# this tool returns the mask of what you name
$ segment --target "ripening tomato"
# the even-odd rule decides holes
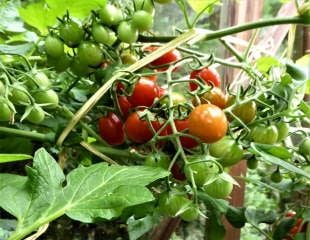
[[[279,170],[277,170],[273,172],[270,176],[271,181],[275,183],[278,183],[282,181],[282,176]]]
[[[181,53],[177,50],[175,49],[171,51],[167,53],[166,53],[149,64],[153,67],[160,67],[160,68],[156,70],[163,71],[164,71],[168,69],[168,67],[161,67],[162,65],[166,65],[171,64],[181,59],[182,57]],[[157,47],[152,46],[145,49],[146,52],[152,52],[158,49],[158,47]],[[173,70],[175,71],[178,69],[176,68]]]
[[[126,121],[125,120],[124,129],[125,133],[129,140],[136,143],[145,143],[147,142],[153,137],[153,133],[149,126],[147,121],[143,120],[140,119],[138,112],[133,112],[135,113],[130,114]],[[155,131],[157,131],[161,128],[162,124],[158,121],[151,121],[152,127],[153,127]],[[160,133],[161,137],[163,135],[167,135],[166,130],[166,129]]]
[[[49,35],[45,40],[45,50],[48,55],[54,58],[60,58],[64,53],[64,43],[57,37]]]
[[[167,193],[159,197],[159,210],[164,214],[168,216],[175,216],[179,215],[185,211],[187,207],[191,205],[192,203],[193,202],[184,196],[178,194],[170,193],[167,194]]]
[[[250,101],[243,104],[235,106],[232,111],[234,115],[235,115],[246,124],[252,122],[255,118],[257,109],[255,101]]]
[[[196,147],[199,143],[197,141],[190,137],[181,136],[180,138],[181,144],[184,148],[188,148],[188,149]],[[189,121],[188,119],[184,119],[182,120],[174,120],[174,121],[177,131],[181,132],[185,131],[186,133],[189,127]],[[167,130],[168,134],[172,134],[172,130],[170,124],[167,128]]]
[[[120,109],[119,109],[121,113],[124,117],[127,117],[129,113],[129,112],[132,107],[131,103],[129,102],[127,97],[125,96],[119,96],[118,99],[118,101]]]
[[[124,143],[125,139],[125,134],[123,128],[123,124],[122,122],[117,115],[109,111],[108,115],[99,119],[99,129],[100,135],[108,144],[113,145],[120,145]]]
[[[221,89],[217,87],[213,87],[210,91],[206,92],[201,96],[200,95],[200,100],[201,104],[210,103],[217,106],[222,109],[224,109],[226,106],[227,99],[226,96]],[[194,99],[193,103],[194,105],[198,105]]]
[[[228,123],[225,115],[223,111],[218,107],[214,105],[210,104],[203,104],[194,108],[194,110],[190,113],[189,118],[189,133],[201,139],[201,141],[207,143],[211,143],[215,142],[219,140],[225,136],[228,128]]]
[[[287,213],[285,214],[285,218],[286,217],[294,218],[296,214],[296,212],[292,210],[291,210],[287,211]]]
[[[137,11],[138,10],[143,10],[148,12],[153,15],[154,11],[154,6],[152,0],[133,0],[135,10]]]
[[[133,107],[142,106],[146,106],[148,107],[152,105],[155,99],[159,96],[157,84],[150,80],[143,77],[139,79],[135,85],[132,95],[128,97],[128,101],[129,100]]]
[[[221,178],[219,178],[212,182],[212,183],[205,186],[204,187],[204,191],[209,195],[212,197],[216,198],[220,198],[222,199],[228,197],[231,193],[233,189],[233,184],[230,182],[226,181]]]
[[[215,69],[209,68],[207,68],[209,67],[198,70],[195,70],[191,72],[190,77],[190,79],[202,79],[206,84],[215,86],[216,87],[220,87],[221,82],[220,77],[218,73]],[[198,87],[197,83],[191,82],[189,84],[191,92],[197,89]]]
[[[26,93],[28,92],[26,88],[22,86],[16,85],[11,89],[9,98],[12,103],[16,105],[24,105],[26,106],[30,104],[30,99],[28,94]]]

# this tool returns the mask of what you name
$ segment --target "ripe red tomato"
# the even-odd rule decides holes
[[[196,147],[199,143],[197,141],[192,138],[188,137],[180,137],[181,144],[184,148],[188,148],[188,149]],[[189,124],[189,123],[188,119],[185,119],[181,120],[174,120],[175,125],[177,130],[181,132],[185,131],[186,132],[185,130],[188,130]],[[168,134],[172,134],[172,130],[170,124],[167,128],[167,130]]]
[[[147,121],[143,120],[140,119],[138,112],[135,112],[130,115],[129,116],[125,122],[124,126],[124,130],[129,140],[136,143],[145,143],[149,141],[153,136],[153,133],[148,124]],[[155,131],[157,131],[161,128],[162,124],[158,121],[152,121],[151,124]],[[160,134],[161,136],[166,135],[167,135],[167,131],[165,128]]]
[[[228,125],[227,119],[223,111],[218,107],[214,105],[210,104],[203,104],[194,108],[194,110],[190,113],[189,118],[189,133],[199,138],[206,143],[211,143],[215,142],[219,140],[225,136],[227,131]]]
[[[217,71],[211,68],[204,68],[200,70],[195,70],[191,72],[190,77],[190,79],[194,79],[199,78],[203,80],[206,84],[215,86],[216,87],[220,87],[221,82],[220,77]],[[197,89],[198,87],[197,83],[191,82],[189,84],[191,92]]]
[[[132,107],[131,103],[129,102],[127,97],[125,96],[119,96],[118,99],[118,101],[120,109],[119,109],[121,113],[124,117],[127,117],[129,113],[129,112]]]
[[[180,52],[177,50],[175,49],[171,51],[166,53],[149,64],[153,67],[159,67],[163,65],[167,65],[179,60],[183,57],[182,56]],[[158,49],[158,47],[152,46],[145,48],[146,53],[147,52],[152,52]],[[158,71],[164,71],[168,69],[168,67],[157,68]],[[176,71],[178,69],[176,68],[172,71]]]
[[[120,120],[118,116],[111,112],[108,115],[99,119],[99,129],[100,135],[108,144],[113,145],[119,145],[124,143],[125,139],[125,135],[123,129],[123,124],[121,120]]]
[[[131,103],[133,107],[142,106],[146,106],[148,107],[152,105],[155,99],[155,98],[159,96],[158,92],[158,88],[157,84],[150,80],[143,77],[139,79],[135,85],[132,95],[128,97],[129,102]]]

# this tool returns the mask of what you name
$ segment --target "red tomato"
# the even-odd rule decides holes
[[[154,67],[170,64],[181,59],[182,58],[181,53],[177,50],[175,49],[171,51],[166,53],[157,59],[150,63],[150,65]],[[145,48],[145,51],[150,52],[152,52],[158,49],[158,47],[152,46]],[[168,69],[168,67],[163,67],[156,70],[163,71],[164,71]],[[177,69],[177,68],[173,70],[176,71]]]
[[[187,137],[180,137],[181,144],[184,148],[188,148],[188,149],[196,147],[199,143],[195,140],[193,138]],[[183,119],[185,120],[174,120],[175,125],[177,130],[181,132],[185,131],[186,132],[185,130],[188,130],[188,124],[189,126],[188,119]],[[168,134],[172,134],[172,130],[170,124],[167,128],[167,130]]]
[[[203,80],[206,84],[215,86],[216,87],[220,87],[220,83],[221,83],[220,77],[216,70],[215,70],[211,68],[204,68],[200,70],[195,70],[191,72],[190,77],[190,79],[194,79],[199,78]],[[191,82],[189,84],[191,92],[197,89],[198,87],[197,83]]]
[[[117,82],[117,86],[116,91],[119,92],[123,92],[125,89],[125,87],[123,83],[119,82],[118,84]]]
[[[121,120],[120,120],[118,116],[111,112],[105,117],[101,117],[99,120],[99,129],[100,135],[108,144],[113,145],[119,145],[124,143],[125,139],[125,135],[123,129],[123,124]]]
[[[121,113],[124,117],[127,117],[129,113],[129,112],[132,107],[131,103],[129,102],[127,97],[125,96],[119,96],[118,99],[118,101],[120,109],[119,109]]]
[[[129,116],[125,122],[124,126],[124,130],[129,140],[130,140],[136,143],[145,143],[149,141],[153,136],[153,133],[148,124],[147,121],[141,120],[138,113],[136,112],[135,112],[130,115]],[[153,121],[151,122],[152,126],[156,132],[161,128],[162,124],[158,121]],[[160,134],[161,136],[166,135],[167,135],[167,131],[165,128]]]

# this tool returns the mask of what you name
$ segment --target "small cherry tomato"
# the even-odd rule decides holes
[[[138,10],[143,10],[148,12],[153,15],[154,11],[154,5],[152,1],[153,0],[133,0],[135,10],[137,11]]]
[[[158,88],[157,84],[150,80],[145,78],[140,78],[135,85],[134,88],[132,95],[128,97],[128,99],[133,106],[133,107],[142,106],[146,106],[148,107],[152,105],[155,99],[159,96],[158,92]]]
[[[257,125],[259,126],[255,126],[251,132],[251,134],[252,138],[255,143],[270,144],[274,144],[277,142],[278,136],[278,131],[276,127],[277,126],[271,125],[272,126]]]
[[[175,49],[171,51],[167,53],[166,53],[157,59],[150,63],[152,64],[149,64],[153,67],[159,67],[158,71],[164,71],[168,69],[168,67],[161,67],[162,65],[166,65],[171,64],[181,59],[182,57],[181,53],[177,50]],[[158,47],[151,46],[151,47],[146,48],[145,51],[150,52],[152,52],[158,49]],[[178,69],[176,68],[173,70],[175,71]]]
[[[277,142],[281,142],[281,141],[285,140],[288,135],[290,127],[290,125],[288,123],[284,122],[280,122],[276,124],[276,125],[278,132],[278,137]]]
[[[196,70],[192,71],[190,75],[190,79],[202,79],[206,84],[215,86],[216,87],[220,87],[221,82],[220,77],[218,73],[215,69],[209,68],[202,68],[204,69]],[[197,89],[198,87],[197,83],[191,82],[189,84],[191,92]]]
[[[111,4],[107,4],[99,10],[99,16],[103,24],[110,26],[114,25],[118,25],[123,19],[123,15],[121,9],[120,9],[115,6]]]
[[[8,104],[4,102],[0,102],[0,122],[4,121],[5,122],[9,122],[7,121],[11,120],[12,116],[13,116],[13,112],[10,108]]]
[[[233,184],[230,182],[226,181],[221,178],[219,178],[210,184],[204,186],[204,190],[207,194],[211,196],[211,197],[218,198],[222,199],[228,197],[231,193],[233,189]]]
[[[249,101],[249,102],[239,105],[235,106],[232,111],[234,115],[235,115],[246,124],[251,122],[255,119],[256,115],[257,107],[256,108],[256,103],[253,101]]]
[[[201,104],[210,103],[217,106],[222,109],[224,109],[226,106],[227,99],[226,96],[221,89],[217,87],[213,87],[210,91],[206,92],[201,96],[200,95],[200,100]],[[194,105],[198,105],[194,99],[193,103]]]
[[[186,177],[184,173],[181,169],[178,163],[174,163],[171,169],[171,172],[173,176],[176,180],[182,181],[186,180]]]
[[[308,137],[304,139],[299,146],[299,153],[303,155],[304,157],[309,158],[310,158],[310,138]]]
[[[145,165],[155,167],[160,167],[166,169],[168,169],[170,164],[170,157],[166,154],[162,152],[157,152],[155,153],[151,153],[146,157],[145,161]]]
[[[123,144],[125,140],[125,136],[123,128],[123,124],[122,122],[117,115],[111,112],[108,115],[99,119],[99,129],[100,135],[108,144],[113,145],[119,145]]]
[[[119,96],[118,99],[118,101],[120,109],[119,109],[121,113],[124,117],[127,117],[129,113],[129,112],[132,107],[131,103],[129,102],[127,97],[125,96]]]
[[[189,118],[189,133],[199,138],[206,143],[212,143],[218,141],[226,135],[228,124],[226,117],[223,111],[218,107],[214,105],[210,104],[203,104],[194,108],[194,110],[190,113]]]

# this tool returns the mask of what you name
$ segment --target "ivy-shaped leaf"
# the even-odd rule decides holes
[[[154,200],[152,193],[145,186],[158,179],[168,176],[168,172],[160,168],[156,168],[139,166],[130,167],[120,166],[110,166],[105,163],[95,164],[89,167],[80,167],[69,173],[66,178],[57,162],[43,149],[41,149],[36,152],[33,162],[33,167],[26,167],[28,177],[9,174],[0,174],[0,207],[17,218],[17,226],[15,232],[14,231],[8,240],[16,240],[21,239],[43,225],[65,214],[71,218],[80,221],[88,223],[94,222],[100,219],[111,219],[119,216],[125,208]],[[63,187],[65,180],[67,184]]]

